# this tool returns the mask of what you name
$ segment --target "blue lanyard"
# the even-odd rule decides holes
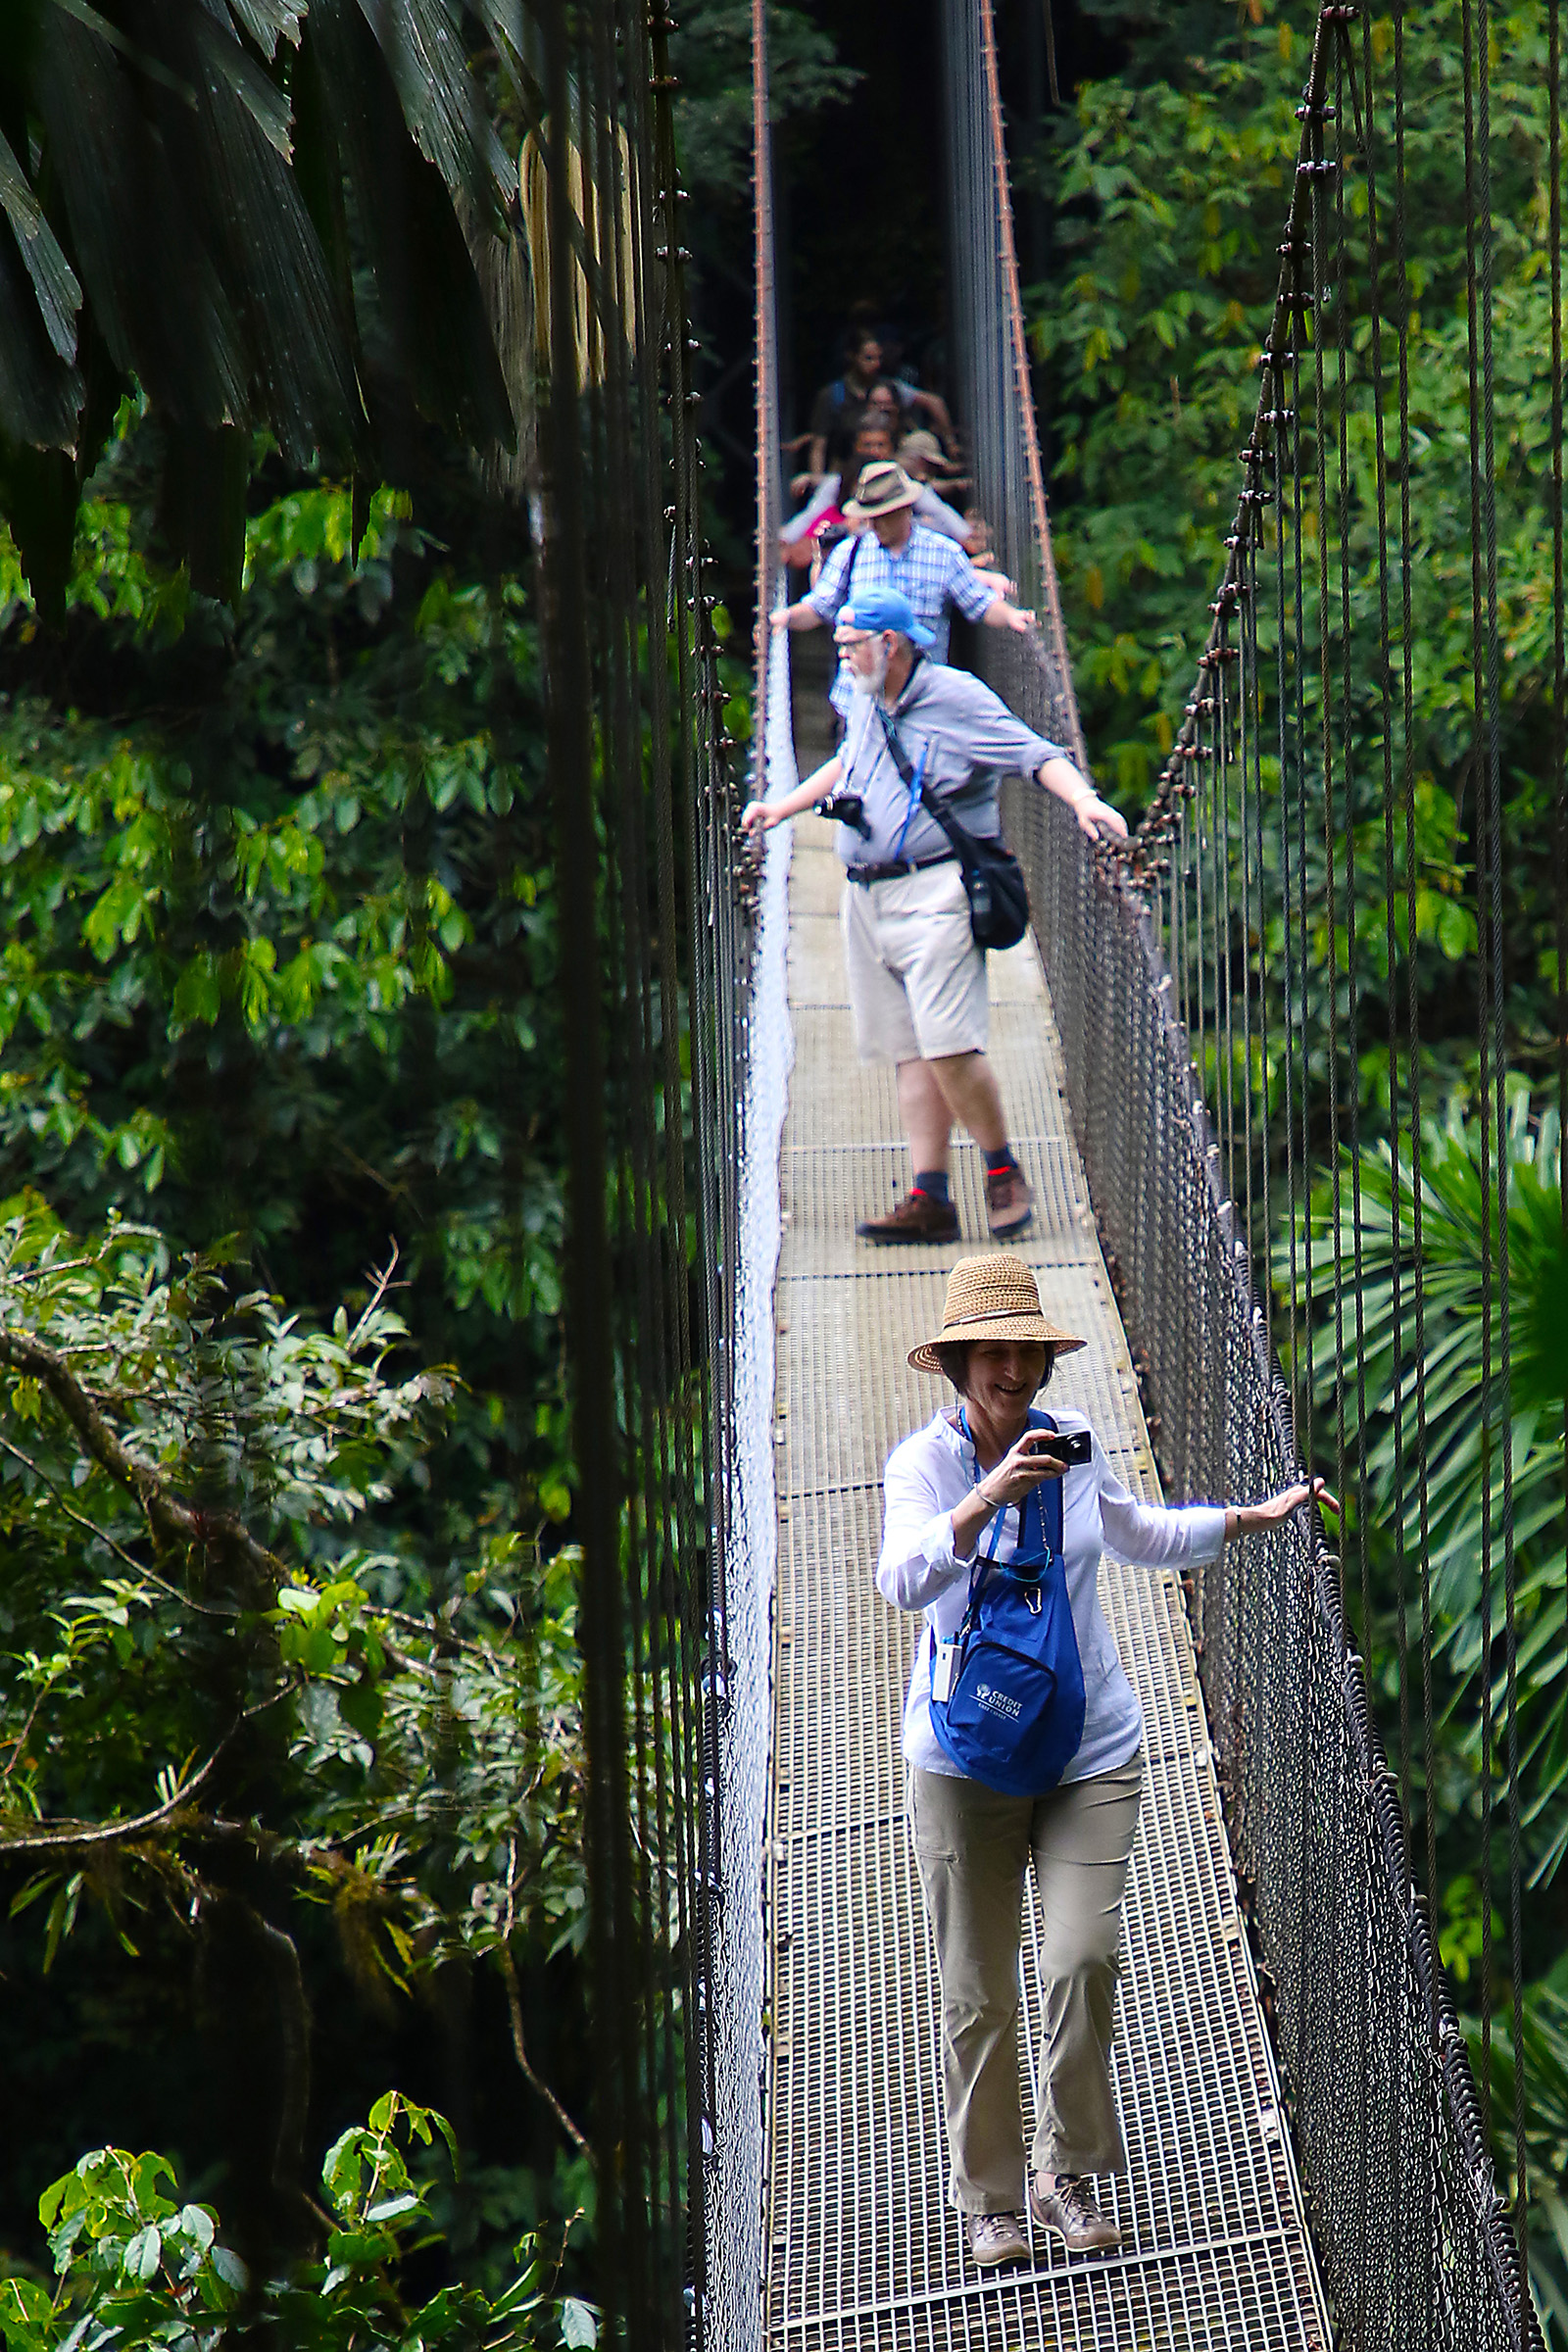
[[[902,829],[892,855],[891,862],[896,863],[902,858],[906,840],[916,808],[919,804],[924,774],[929,749],[929,740],[922,748],[909,784],[907,805]]]
[[[993,1516],[989,1548],[982,1555],[989,1566],[994,1563],[1008,1510],[1016,1506],[1019,1516],[1017,1548],[1021,1548],[1023,1536],[1024,1511],[1028,1496],[1017,1505],[1003,1504]],[[968,1423],[965,1407],[959,1406],[959,1427],[973,1453],[972,1472],[972,1488],[978,1489],[981,1475],[978,1460],[978,1449]],[[973,1585],[973,1572],[971,1572],[971,1590]],[[977,1555],[980,1548],[977,1543]]]

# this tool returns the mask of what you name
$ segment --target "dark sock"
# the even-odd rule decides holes
[[[1004,1146],[999,1152],[985,1152],[984,1156],[988,1173],[995,1173],[1017,1168],[1018,1164],[1008,1146]]]
[[[915,1172],[912,1188],[923,1196],[946,1205],[950,1200],[949,1178],[946,1170]]]

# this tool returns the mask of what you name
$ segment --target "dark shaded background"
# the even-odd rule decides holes
[[[816,388],[843,371],[843,333],[858,304],[906,331],[904,367],[945,392],[946,283],[941,9],[938,0],[916,0],[897,13],[868,10],[848,0],[819,0],[807,11],[833,39],[841,61],[863,75],[851,99],[774,130],[774,183],[782,435],[804,432]],[[703,430],[708,441],[724,593],[738,621],[750,621],[754,473],[752,221],[749,208],[702,208],[694,227],[705,344]],[[1037,154],[1051,111],[1046,0],[996,0],[999,51],[1009,154],[1015,166]],[[1128,49],[1115,19],[1076,0],[1056,0],[1052,13],[1057,87],[1066,106],[1078,80],[1123,70]],[[1020,266],[1026,283],[1048,274],[1052,260],[1052,206],[1034,186],[1014,198]]]

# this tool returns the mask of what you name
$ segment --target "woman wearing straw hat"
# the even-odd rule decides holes
[[[1319,1480],[1251,1505],[1155,1507],[1130,1495],[1081,1412],[1031,1410],[1057,1358],[1087,1344],[1046,1318],[1031,1270],[1001,1252],[958,1261],[949,1279],[941,1335],[910,1351],[909,1364],[950,1378],[958,1400],[894,1450],[885,1473],[885,1529],[876,1581],[886,1600],[926,1617],[903,1715],[909,1821],[942,1980],[944,2099],[951,2164],[950,2198],[962,2214],[971,2258],[986,2268],[1028,2256],[1020,2190],[1034,2224],[1075,2250],[1113,2247],[1121,2235],[1088,2187],[1089,2176],[1128,2170],[1108,2063],[1122,1901],[1138,1817],[1143,1763],[1141,1711],[1097,1595],[1102,1543],[1126,1561],[1154,1566],[1209,1561],[1234,1535],[1273,1526],[1324,1494]],[[1040,1903],[1044,2033],[1026,2190],[1016,2040],[1021,1888],[1032,1855]]]

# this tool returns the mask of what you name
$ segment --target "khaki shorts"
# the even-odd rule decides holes
[[[988,1039],[988,1001],[984,954],[975,946],[960,865],[955,860],[867,885],[847,883],[840,914],[858,1054],[862,1061],[932,1059],[985,1051]]]

